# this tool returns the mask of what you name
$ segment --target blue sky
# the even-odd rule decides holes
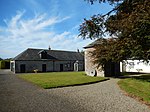
[[[92,15],[101,13],[103,14],[107,12],[112,8],[110,5],[106,4],[98,4],[91,5],[83,0],[0,0],[0,57],[5,59],[6,58],[11,58],[15,56],[23,51],[28,48],[38,48],[47,49],[49,45],[50,45],[53,50],[68,50],[75,51],[78,49],[82,50],[84,46],[85,46],[91,42],[93,42],[90,40],[82,40],[84,39],[78,37],[79,31],[78,32],[79,26],[83,21],[84,18],[90,18]]]

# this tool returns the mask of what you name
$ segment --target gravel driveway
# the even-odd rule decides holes
[[[53,89],[49,89],[45,90],[23,80],[18,78],[7,70],[0,70],[0,112],[150,112],[150,108],[129,97],[125,96],[121,91],[117,85],[117,81],[120,79],[110,79],[110,80],[94,84],[82,86],[69,87]]]

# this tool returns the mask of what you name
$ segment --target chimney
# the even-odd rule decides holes
[[[48,49],[51,50],[50,44]]]

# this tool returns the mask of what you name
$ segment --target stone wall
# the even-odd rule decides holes
[[[90,52],[91,52],[95,49],[93,48],[86,48],[85,51],[85,71],[87,75],[92,76],[100,76],[104,77],[104,72],[101,68],[97,68],[97,65],[95,64],[93,64],[92,60],[93,60],[91,55]]]
[[[119,63],[109,62],[106,63],[104,68],[104,72],[100,66],[98,69],[96,64],[93,64],[93,57],[91,56],[91,52],[95,51],[94,50],[94,48],[86,48],[85,53],[85,71],[87,75],[92,76],[96,76],[109,77],[113,76],[116,77],[120,75],[120,65]]]

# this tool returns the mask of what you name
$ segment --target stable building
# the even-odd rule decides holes
[[[36,71],[39,72],[52,72],[69,71],[83,71],[84,69],[84,58],[83,54],[78,51],[79,52],[67,51],[55,50],[47,49],[49,50],[43,49],[38,49],[28,48],[28,49],[24,51],[11,60],[10,64],[11,66],[11,71],[13,71],[15,73],[31,73]]]

